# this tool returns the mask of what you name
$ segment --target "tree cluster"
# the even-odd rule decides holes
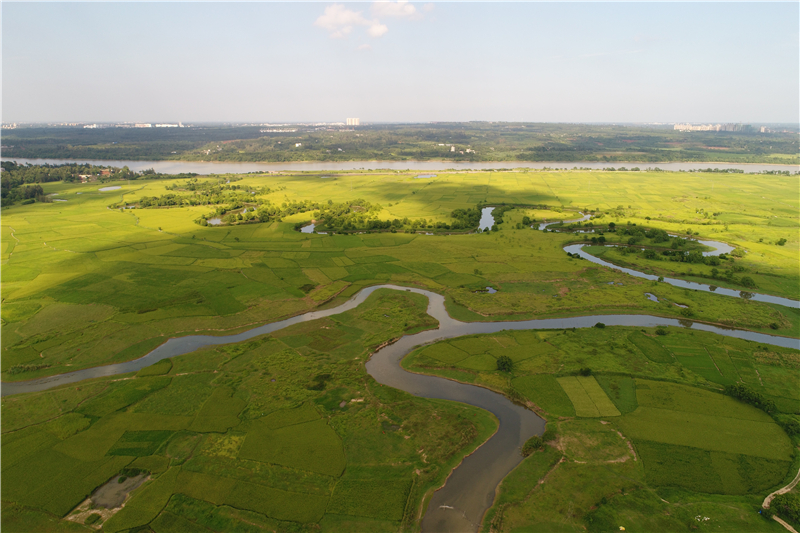
[[[743,402],[754,406],[768,413],[773,413],[776,408],[775,402],[773,400],[766,398],[760,393],[741,383],[737,383],[735,384],[726,386],[724,390],[725,394],[733,397]]]

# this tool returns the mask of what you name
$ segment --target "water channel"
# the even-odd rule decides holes
[[[366,364],[366,370],[377,382],[406,391],[416,396],[463,402],[489,411],[496,416],[500,424],[497,432],[454,470],[443,488],[435,493],[422,522],[422,531],[477,531],[484,514],[493,503],[496,487],[507,474],[523,460],[519,450],[527,439],[544,431],[544,421],[531,411],[514,404],[502,395],[477,386],[465,384],[438,377],[410,373],[400,367],[401,359],[417,346],[464,335],[492,333],[506,330],[588,328],[600,321],[608,326],[682,326],[771,345],[800,349],[800,340],[647,315],[604,315],[511,322],[488,322],[466,323],[451,318],[446,311],[443,296],[426,290],[389,285],[379,285],[363,289],[348,301],[332,309],[314,311],[232,335],[224,336],[193,335],[171,339],[141,358],[128,362],[92,368],[25,382],[2,383],[2,396],[38,391],[88,379],[134,372],[163,359],[190,353],[204,346],[236,343],[280,330],[288,326],[337,314],[353,309],[362,303],[375,291],[382,288],[412,292],[426,296],[429,300],[427,312],[440,322],[437,329],[406,336],[376,352]]]
[[[712,163],[702,162],[647,163],[639,162],[525,162],[521,161],[489,162],[417,161],[358,161],[336,162],[248,162],[163,161],[96,160],[88,159],[33,159],[1,157],[1,161],[13,161],[25,165],[88,163],[97,166],[129,167],[130,170],[137,172],[152,168],[157,172],[168,174],[195,173],[203,175],[213,174],[263,172],[274,171],[312,171],[393,170],[428,171],[506,169],[522,168],[539,169],[562,169],[585,168],[600,170],[604,168],[638,167],[644,170],[648,168],[657,168],[670,171],[686,171],[698,169],[737,169],[746,172],[781,171],[800,172],[800,165]]]
[[[707,292],[733,297],[746,297],[754,301],[771,303],[794,308],[800,308],[800,301],[787,298],[752,292],[724,288],[673,278],[663,277],[662,282],[681,288]],[[576,254],[590,262],[626,273],[632,276],[653,281],[657,281],[660,277],[631,269],[625,268],[603,260],[583,250],[584,244],[574,244],[563,247],[565,252]],[[725,248],[719,248],[709,252],[704,252],[704,255],[720,255]],[[706,245],[711,246],[719,245],[730,246],[714,241],[701,241]]]
[[[781,297],[746,291],[741,291],[673,278],[663,278],[662,281],[671,285],[682,288],[707,292],[713,292],[721,295],[733,297],[747,297],[755,301],[771,303],[794,308],[800,308],[800,301]],[[566,245],[563,250],[569,253],[576,254],[593,263],[623,272],[632,276],[657,282],[659,276],[644,273],[636,270],[625,268],[603,260],[583,250],[584,244]],[[713,250],[702,252],[702,256],[716,256],[730,253],[736,248],[726,243],[710,240],[696,239],[697,243],[713,248]],[[581,222],[591,219],[592,215],[584,215],[581,219],[543,223],[539,225],[539,229],[543,230],[552,225]],[[608,246],[618,246],[613,244]]]

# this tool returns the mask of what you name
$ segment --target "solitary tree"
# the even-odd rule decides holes
[[[500,356],[497,360],[497,369],[504,372],[510,372],[513,367],[513,362],[510,357],[506,356]]]

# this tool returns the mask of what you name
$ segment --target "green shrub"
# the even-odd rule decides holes
[[[96,513],[95,513],[88,515],[84,521],[85,526],[86,525],[91,525],[96,523],[101,519],[101,515]]]
[[[770,413],[774,412],[776,408],[775,402],[773,400],[765,398],[762,394],[741,383],[726,386],[724,390],[725,394],[731,396],[765,411],[765,412]]]
[[[751,277],[747,276],[743,276],[740,281],[741,285],[742,285],[748,288],[753,288],[757,287],[755,282]]]
[[[46,363],[42,363],[40,364],[27,364],[29,365],[21,364],[12,366],[6,373],[14,375],[27,372],[31,372],[47,368],[51,365]]]
[[[497,358],[497,370],[505,372],[510,372],[513,368],[513,362],[511,358],[507,356],[501,356]]]
[[[544,445],[544,439],[540,436],[533,436],[525,442],[522,448],[521,452],[524,457],[528,457],[535,451],[543,449]]]
[[[780,517],[795,525],[800,525],[800,493],[788,493],[776,496],[771,503],[770,509]]]
[[[800,422],[793,418],[786,418],[779,420],[781,426],[787,434],[791,436],[800,435]]]

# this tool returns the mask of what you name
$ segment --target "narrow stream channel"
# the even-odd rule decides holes
[[[443,296],[426,290],[389,285],[379,285],[363,289],[348,301],[332,309],[311,312],[234,335],[222,336],[193,335],[171,339],[141,358],[128,362],[92,368],[35,380],[2,384],[2,395],[39,391],[87,379],[109,376],[137,371],[162,359],[190,353],[204,346],[236,343],[277,331],[291,325],[338,314],[356,307],[365,301],[374,291],[382,288],[408,291],[426,296],[429,300],[428,313],[439,321],[439,328],[406,336],[376,352],[366,364],[367,372],[379,383],[397,388],[419,397],[436,398],[462,402],[488,410],[500,421],[498,432],[458,466],[443,487],[435,493],[422,522],[422,532],[450,531],[467,532],[477,531],[484,515],[493,502],[497,486],[508,473],[522,461],[519,450],[527,439],[544,431],[544,421],[532,412],[514,404],[502,395],[477,386],[464,384],[438,377],[410,373],[400,367],[400,361],[417,346],[464,335],[500,332],[506,330],[588,328],[601,321],[608,326],[683,326],[679,320],[646,315],[596,315],[580,317],[490,323],[486,322],[466,323],[450,318],[445,308]],[[692,328],[766,344],[799,349],[800,340],[695,323]]]
[[[800,308],[800,301],[787,298],[746,291],[718,287],[680,279],[663,277],[663,282],[681,288],[713,293],[731,297],[736,297],[740,298],[746,295],[754,301],[777,304],[785,307]],[[655,281],[660,277],[616,265],[598,258],[583,250],[584,244],[566,245],[563,250],[569,253],[575,254],[596,264],[623,272],[635,277]],[[706,245],[711,246],[719,245],[730,246],[714,241],[701,241]],[[719,249],[703,254],[718,255],[723,252]]]
[[[787,298],[769,295],[748,291],[742,291],[718,287],[706,284],[665,277],[662,282],[682,288],[707,292],[713,292],[724,296],[737,297],[747,296],[754,301],[769,303],[795,308],[800,308],[800,301]],[[635,277],[656,281],[660,277],[619,266],[601,259],[583,250],[584,244],[573,244],[562,247],[565,252],[575,254],[596,264],[623,272]],[[734,250],[734,247],[726,243],[711,240],[697,239],[697,243],[713,248],[713,250],[702,252],[702,256],[717,256],[730,253]],[[538,226],[540,230],[561,223],[565,224],[589,220],[593,215],[585,215],[579,219],[542,223]],[[608,246],[626,246],[613,244]],[[669,234],[674,237],[677,235]]]

